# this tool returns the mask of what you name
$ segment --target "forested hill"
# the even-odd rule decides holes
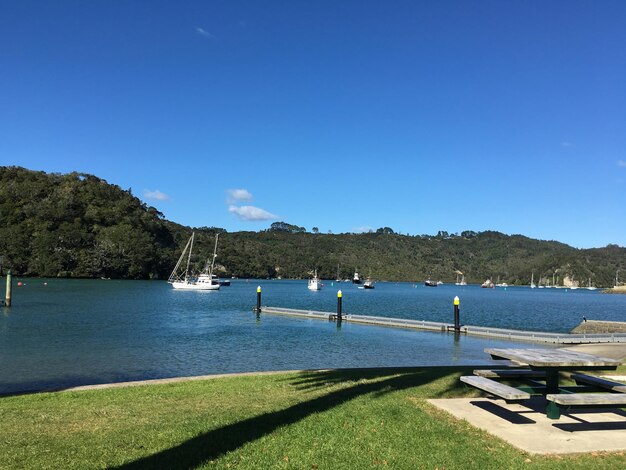
[[[339,266],[341,277],[351,277],[356,267],[364,276],[371,275],[374,279],[420,281],[427,277],[448,282],[455,280],[457,271],[464,272],[467,282],[481,282],[488,278],[512,284],[528,284],[534,271],[535,281],[557,278],[586,285],[590,277],[595,286],[612,286],[618,268],[626,275],[626,249],[613,245],[603,248],[579,250],[558,242],[534,240],[520,235],[509,236],[496,232],[464,232],[460,235],[441,232],[432,236],[408,236],[396,234],[388,228],[365,234],[331,234],[309,233],[304,228],[282,223],[275,223],[266,231],[229,233],[215,228],[196,228],[195,263],[199,269],[211,253],[215,231],[221,231],[218,255],[219,269],[226,276],[303,278],[315,267],[323,278],[335,278]],[[10,268],[19,275],[63,277],[167,278],[192,230],[164,219],[162,214],[135,197],[131,193],[92,175],[74,173],[63,175],[32,171],[16,167],[0,167],[0,260],[3,270]]]

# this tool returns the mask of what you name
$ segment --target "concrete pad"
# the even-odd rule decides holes
[[[431,399],[428,402],[460,419],[464,419],[474,426],[502,439],[521,450],[534,454],[562,454],[606,451],[613,452],[626,450],[626,413],[621,410],[575,410],[571,413],[563,414],[559,420],[548,419],[543,412],[546,403],[543,398],[539,397],[521,403],[508,404],[502,400],[485,398]]]

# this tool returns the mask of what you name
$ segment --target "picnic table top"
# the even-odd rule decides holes
[[[622,361],[563,349],[516,349],[486,348],[485,352],[495,357],[509,360],[534,367],[576,368],[594,368],[605,367],[613,369],[622,364]]]

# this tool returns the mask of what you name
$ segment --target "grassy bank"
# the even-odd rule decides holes
[[[0,468],[7,468],[236,468],[278,468],[319,469],[392,467],[397,468],[590,468],[625,468],[626,458],[623,454],[600,454],[565,457],[535,457],[520,452],[503,442],[452,418],[425,402],[427,398],[463,396],[472,393],[461,386],[457,377],[467,371],[460,368],[421,368],[413,369],[355,370],[233,377],[204,381],[101,390],[49,393],[0,398]]]

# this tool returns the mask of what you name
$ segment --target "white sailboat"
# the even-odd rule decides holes
[[[309,278],[308,285],[308,289],[313,290],[321,290],[322,286],[321,280],[320,279],[317,274],[317,270],[315,268],[313,278]]]
[[[530,288],[533,289],[537,287],[534,283],[534,273],[535,272],[531,273],[531,279]]]
[[[588,283],[588,287],[585,289],[590,290],[597,290],[597,287],[593,286],[592,286],[591,282],[591,278],[589,278]]]
[[[215,245],[212,258],[206,262],[203,272],[196,276],[190,273],[189,267],[195,234],[193,232],[183,251],[177,263],[168,280],[174,289],[185,290],[219,290],[220,286],[219,282],[213,275],[213,271],[215,260],[219,234],[216,234]],[[179,272],[180,267],[185,257],[187,254],[187,261],[185,271]]]

